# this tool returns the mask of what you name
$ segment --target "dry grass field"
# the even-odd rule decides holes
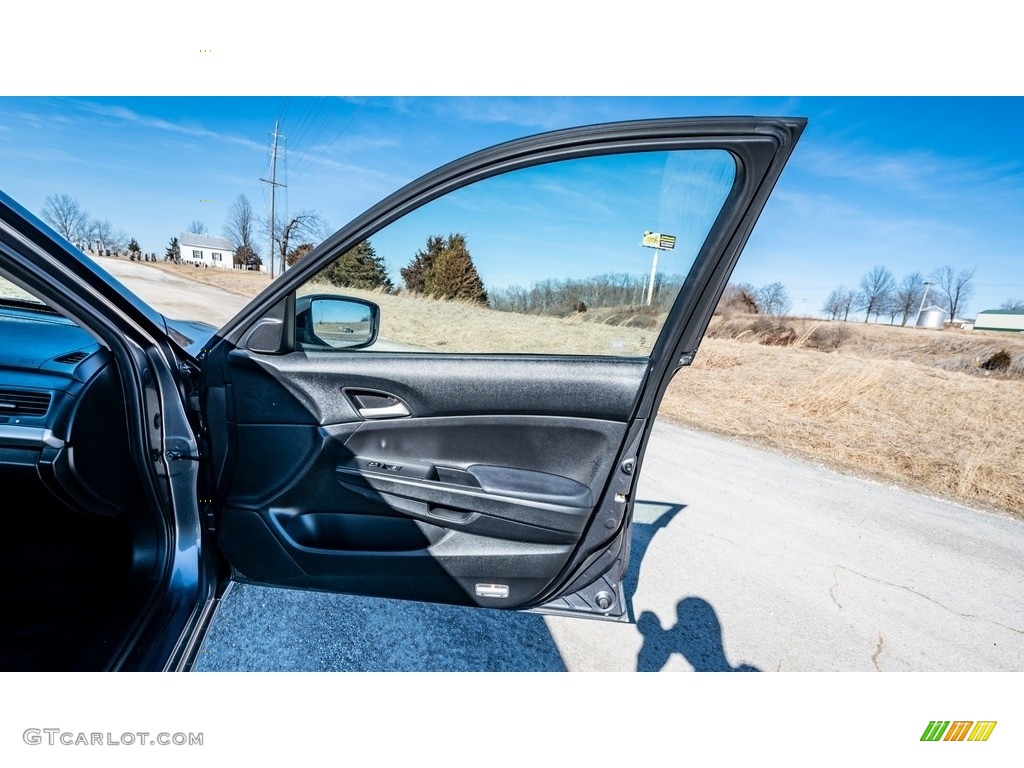
[[[954,331],[935,331],[870,324],[788,319],[783,325],[794,330],[788,347],[763,344],[772,334],[749,317],[715,318],[693,366],[676,376],[662,404],[660,414],[688,426],[740,438],[817,461],[844,472],[856,473],[982,507],[1000,509],[1024,518],[1024,414],[1024,335]],[[344,291],[370,298],[382,306],[382,337],[439,351],[619,354],[646,354],[655,338],[651,331],[586,321],[586,314],[562,319],[499,313],[468,304],[419,297]],[[270,283],[267,277],[252,273],[224,272],[158,264],[162,268],[249,297]],[[1009,371],[986,371],[982,364],[1003,348],[1013,359]]]
[[[1024,375],[991,373],[975,365],[1002,348],[1011,352],[1016,368],[1024,358],[1024,339],[1010,335],[923,330],[849,324],[849,339],[835,351],[825,352],[798,343],[788,347],[765,346],[751,339],[706,338],[692,367],[676,376],[661,406],[661,414],[684,424],[751,441],[822,462],[833,468],[891,482],[977,506],[998,508],[1024,517],[1024,420],[1020,408],[1024,400]]]
[[[389,295],[376,292],[337,288],[328,284],[313,283],[304,287],[303,292],[339,293],[369,299],[381,306],[382,324],[379,334],[384,338],[434,351],[461,353],[517,353],[527,351],[543,354],[570,354],[574,353],[624,355],[648,354],[657,334],[645,329],[585,322],[585,315],[562,319],[495,312],[468,302],[446,301],[410,294]],[[180,276],[196,280],[250,298],[271,283],[269,277],[260,273],[196,268],[159,262],[148,264]]]

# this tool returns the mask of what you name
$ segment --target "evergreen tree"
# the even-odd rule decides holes
[[[286,264],[290,267],[299,262],[315,248],[314,244],[310,242],[305,242],[289,250],[286,256]]]
[[[394,287],[388,275],[384,258],[377,255],[369,240],[362,242],[343,254],[321,273],[328,281],[337,286],[369,290],[383,289],[389,293]]]
[[[439,235],[428,237],[426,249],[417,252],[413,260],[407,267],[400,270],[407,289],[411,291],[446,299],[465,299],[487,305],[488,297],[471,257],[464,234],[455,233],[445,238]]]
[[[234,266],[248,270],[259,270],[262,265],[262,260],[254,249],[247,245],[243,244],[236,249],[233,258],[233,262]]]
[[[486,306],[488,302],[487,294],[473,262],[464,235],[460,234],[451,234],[447,240],[445,246],[435,258],[426,275],[425,293],[430,295],[448,299],[466,299]]]
[[[176,237],[172,237],[168,246],[165,252],[165,261],[169,261],[177,263],[180,259],[180,245],[178,240]]]
[[[400,269],[400,273],[405,283],[406,289],[412,292],[422,293],[426,292],[426,285],[427,277],[438,255],[442,253],[446,246],[445,238],[441,236],[428,237],[426,250],[417,252],[413,260],[407,267]]]

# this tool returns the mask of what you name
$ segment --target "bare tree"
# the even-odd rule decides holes
[[[114,231],[113,226],[109,220],[93,220],[89,223],[87,236],[90,246],[94,245],[100,253],[111,248],[112,244]]]
[[[258,266],[259,260],[259,254],[255,241],[256,230],[258,219],[251,205],[246,196],[243,194],[238,196],[229,209],[223,230],[226,237],[231,240],[235,248],[235,266]]]
[[[116,256],[126,251],[129,239],[128,235],[123,230],[119,229],[111,233],[110,248],[114,255]]]
[[[877,319],[880,312],[884,311],[895,289],[895,281],[890,271],[885,266],[876,266],[861,278],[859,291],[856,297],[855,304],[856,308],[865,311],[865,324],[873,313]]]
[[[66,194],[56,194],[47,196],[42,212],[42,218],[67,240],[73,243],[83,241],[88,231],[89,215],[80,205],[76,199]]]
[[[841,286],[838,288],[833,289],[827,297],[822,307],[822,312],[828,315],[829,319],[833,320],[837,319],[840,313],[840,294],[845,289]]]
[[[283,272],[289,250],[289,243],[294,240],[311,241],[319,242],[325,236],[327,228],[327,222],[319,212],[307,210],[303,210],[286,218],[279,218],[274,228],[274,235],[275,253],[271,254],[271,267],[272,271],[275,263],[281,267],[279,274]],[[270,224],[268,219],[263,225],[269,234]]]
[[[892,308],[894,317],[897,313],[902,316],[901,326],[905,326],[911,314],[917,310],[923,298],[925,285],[923,277],[918,271],[904,276],[893,295],[893,301]]]
[[[822,307],[822,312],[828,315],[829,319],[834,320],[838,319],[843,312],[843,299],[847,289],[841,285],[830,292],[825,301]]]
[[[778,281],[759,288],[756,297],[758,305],[764,314],[773,315],[786,315],[792,307],[792,302],[785,289],[784,285]]]
[[[199,235],[206,235],[208,232],[206,225],[200,220],[192,220],[187,227],[187,232]]]
[[[844,316],[843,317],[844,322],[848,321],[850,312],[853,310],[857,297],[857,292],[853,289],[849,289],[845,295],[843,301]]]
[[[846,321],[858,294],[853,290],[841,285],[830,293],[825,302],[822,311],[828,314],[831,320],[840,319]]]
[[[857,297],[857,292],[853,289],[844,289],[844,291],[841,295],[840,300],[840,306],[843,316],[843,322],[848,321],[849,314],[852,310]]]
[[[633,317],[636,313],[628,308],[640,305],[646,295],[646,274],[606,273],[586,278],[547,279],[533,283],[530,287],[512,286],[487,292],[490,308],[502,311],[561,316],[598,308],[617,308],[624,311],[623,317]],[[437,236],[428,240],[427,251],[420,251],[409,266],[400,270],[407,291],[425,291],[431,258],[422,259],[432,249],[444,244],[445,238]],[[655,286],[655,306],[663,311],[670,308],[684,281],[683,276],[659,274]],[[759,311],[754,295],[757,290],[746,284],[739,284],[733,288],[744,297],[737,300],[743,311],[755,314]],[[715,312],[729,312],[731,304],[720,302]]]
[[[946,265],[935,270],[932,276],[940,292],[945,300],[945,307],[949,313],[949,319],[952,320],[957,317],[957,313],[962,310],[973,293],[971,282],[975,273],[975,269],[957,271],[954,267]]]
[[[900,314],[900,306],[897,299],[895,291],[889,295],[883,307],[883,312],[890,317],[889,325],[894,325],[895,317]]]
[[[1000,308],[1004,310],[1015,311],[1024,311],[1024,298],[1010,298],[1001,304]]]

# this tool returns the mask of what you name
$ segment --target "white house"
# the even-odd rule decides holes
[[[182,232],[179,238],[181,262],[210,268],[233,269],[234,247],[230,240],[225,238]]]
[[[1018,310],[1000,310],[985,310],[977,315],[974,326],[975,330],[1014,332],[1024,332],[1024,311]]]

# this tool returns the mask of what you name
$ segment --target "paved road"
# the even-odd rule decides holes
[[[228,322],[248,303],[249,299],[206,284],[187,279],[138,262],[118,259],[93,257],[95,261],[141,298],[169,318],[203,321],[219,328]],[[367,348],[376,351],[424,351],[424,348],[379,337],[375,344]]]
[[[212,286],[184,278],[144,264],[122,259],[92,257],[94,261],[141,298],[167,317],[205,322],[220,328],[248,303],[248,299]]]
[[[200,670],[263,669],[296,670],[688,670],[1024,671],[1024,604],[1019,596],[1024,574],[1024,523],[833,472],[736,442],[661,423],[656,426],[638,489],[633,559],[628,586],[635,623],[619,624],[242,586],[233,589],[216,620],[198,666]]]

